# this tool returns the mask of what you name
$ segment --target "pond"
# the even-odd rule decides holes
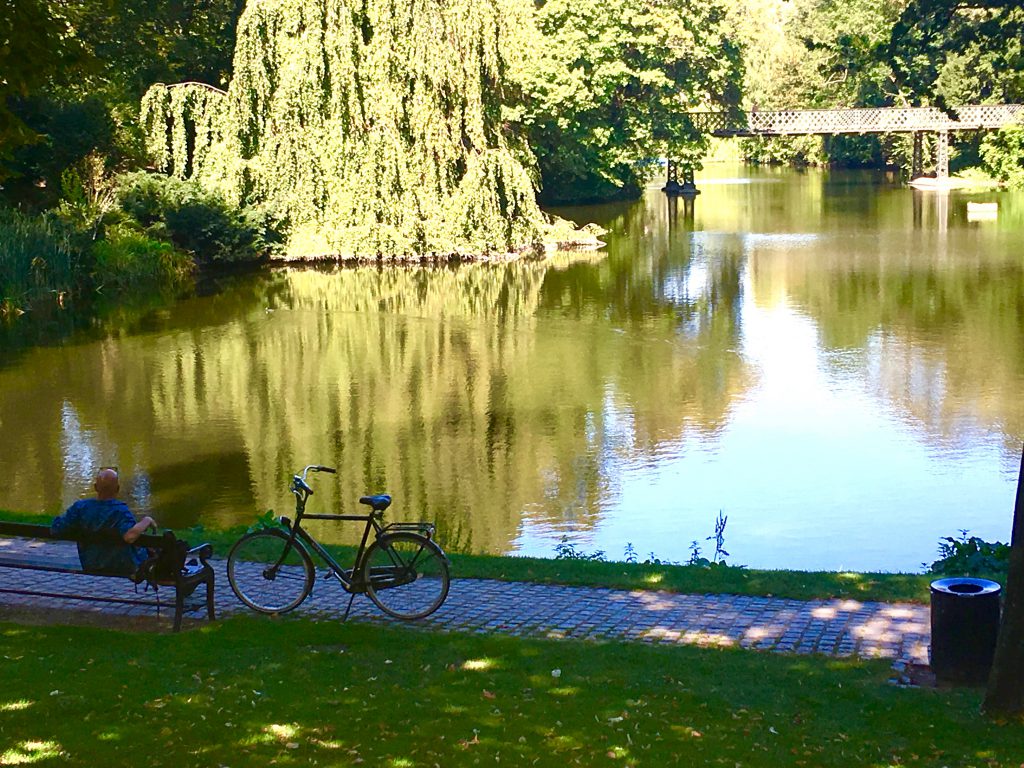
[[[937,540],[962,528],[989,539],[1008,539],[1024,424],[1024,194],[918,192],[878,173],[766,170],[713,165],[697,179],[702,193],[691,203],[650,190],[641,202],[560,210],[561,214],[608,227],[607,248],[595,253],[556,254],[552,259],[443,268],[284,268],[222,280],[215,290],[62,338],[0,353],[0,462],[6,481],[0,508],[56,512],[87,491],[96,466],[118,465],[128,502],[169,526],[238,524],[268,509],[289,512],[288,477],[307,463],[334,464],[340,474],[316,476],[311,507],[354,509],[362,492],[392,492],[395,519],[436,519],[441,541],[451,550],[552,556],[563,537],[580,549],[621,559],[628,544],[640,555],[685,562],[693,540],[710,556],[716,517],[725,514],[727,561],[753,567],[911,571],[934,559]],[[971,201],[999,203],[995,218],[966,210]],[[354,532],[320,528],[325,540],[348,541]]]

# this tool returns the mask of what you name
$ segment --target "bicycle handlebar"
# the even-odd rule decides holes
[[[293,492],[303,491],[308,495],[313,495],[314,491],[306,482],[306,476],[310,471],[317,472],[324,472],[332,474],[336,474],[336,469],[322,465],[310,465],[305,467],[300,475],[293,475]]]

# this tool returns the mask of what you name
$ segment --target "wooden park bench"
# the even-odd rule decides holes
[[[210,544],[189,548],[169,531],[161,535],[142,535],[131,546],[115,531],[58,535],[53,534],[48,526],[0,521],[0,568],[33,571],[43,571],[78,576],[119,578],[137,591],[139,585],[131,581],[131,574],[87,571],[81,567],[77,550],[54,543],[58,541],[144,547],[156,552],[184,553],[184,559],[180,567],[151,579],[144,585],[153,587],[156,599],[148,599],[147,594],[135,598],[93,594],[79,594],[61,590],[65,582],[81,583],[74,579],[49,580],[37,588],[32,586],[20,587],[13,578],[5,578],[0,572],[0,593],[91,601],[96,602],[156,606],[158,611],[162,606],[159,596],[160,586],[173,587],[175,594],[174,632],[180,631],[186,600],[200,584],[205,584],[206,607],[209,620],[214,620],[214,571],[208,560],[213,552]]]

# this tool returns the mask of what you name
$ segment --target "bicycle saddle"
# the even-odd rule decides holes
[[[382,511],[388,508],[392,501],[390,495],[384,494],[364,496],[359,499],[359,503],[371,506],[374,511]]]

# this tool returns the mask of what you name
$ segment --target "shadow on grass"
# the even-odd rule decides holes
[[[721,650],[535,641],[453,634],[442,635],[363,625],[241,618],[178,635],[149,637],[85,628],[1,628],[5,686],[0,696],[0,764],[113,766],[137,763],[141,754],[150,765],[341,765],[412,766],[494,764],[551,766],[704,764],[849,766],[928,765],[1019,766],[1024,756],[1024,734],[1018,726],[998,727],[978,717],[979,692],[903,690],[887,685],[887,665],[869,662],[841,662]]]

